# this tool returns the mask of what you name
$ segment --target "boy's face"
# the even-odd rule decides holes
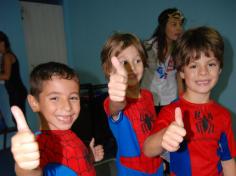
[[[139,54],[137,49],[133,46],[129,46],[120,53],[117,57],[120,62],[121,63],[123,64],[127,72],[128,76],[128,87],[134,87],[139,86],[139,83],[142,77],[144,68],[142,60]]]
[[[28,99],[31,106],[34,112],[39,112],[41,120],[41,129],[45,130],[49,129],[50,130],[66,130],[70,129],[75,120],[77,119],[80,111],[80,107],[79,88],[78,82],[74,80],[61,79],[61,78],[53,75],[52,80],[44,81],[42,87],[42,91],[39,95],[39,101],[32,96]]]
[[[210,56],[208,57],[203,53],[201,53],[200,58],[201,59],[191,61],[188,65],[184,66],[182,71],[180,72],[180,76],[185,80],[186,86],[186,95],[189,95],[189,98],[202,97],[205,95],[208,97],[210,96],[210,93],[212,89],[216,84],[218,80],[221,71],[219,62],[214,56],[212,52],[210,52]]]

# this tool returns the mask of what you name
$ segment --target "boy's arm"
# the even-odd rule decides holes
[[[11,141],[12,141],[11,149],[13,156],[14,159],[16,163],[15,166],[16,175],[21,176],[27,176],[25,175],[35,176],[42,175],[42,171],[39,167],[40,157],[39,151],[38,144],[33,133],[30,130],[27,124],[24,116],[21,110],[17,107],[12,107],[11,110],[15,119],[17,124],[18,132],[13,136]]]
[[[143,149],[144,154],[148,156],[149,157],[153,157],[159,155],[164,151],[162,150],[168,150],[166,151],[172,152],[177,151],[179,148],[180,143],[183,141],[184,137],[186,134],[186,130],[184,129],[184,125],[180,108],[176,108],[175,111],[175,121],[172,122],[168,127],[163,129],[152,135],[147,138],[144,144]]]
[[[17,176],[43,176],[43,172],[42,169],[38,168],[33,170],[26,170],[19,167],[18,164],[15,164],[15,171]]]
[[[166,130],[166,128],[163,129],[158,132],[151,135],[146,139],[143,147],[143,151],[145,155],[149,157],[153,157],[161,154],[163,151],[164,150],[162,146],[162,139],[164,134]]]
[[[124,109],[126,105],[126,101],[125,100],[121,102],[118,102],[110,100],[110,102],[109,106],[112,117],[115,118],[117,117],[120,111]]]
[[[225,161],[221,161],[223,169],[223,175],[226,176],[235,176],[236,174],[236,164],[234,159],[232,159]]]
[[[126,106],[126,94],[127,84],[128,78],[127,73],[124,67],[115,56],[111,59],[112,65],[112,70],[110,74],[108,86],[108,91],[110,100],[109,109],[110,107],[110,112],[113,118],[115,119],[118,117],[118,113]]]

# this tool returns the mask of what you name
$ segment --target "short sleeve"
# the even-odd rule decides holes
[[[219,153],[222,161],[229,160],[235,157],[236,157],[236,144],[233,132],[232,126],[232,122],[229,111],[228,113],[227,111],[226,116],[227,114],[226,119],[224,123],[225,124],[223,132],[221,134],[219,143],[220,149]]]
[[[151,134],[155,133],[161,130],[162,129],[167,127],[174,119],[174,108],[168,105],[164,107],[163,107],[157,116],[157,118],[155,122],[154,126],[151,132]]]

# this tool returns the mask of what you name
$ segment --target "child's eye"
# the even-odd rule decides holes
[[[137,58],[135,61],[135,63],[139,63],[142,62],[141,58]]]
[[[195,69],[197,67],[194,63],[194,65],[190,65],[189,68],[191,69]]]
[[[216,66],[216,63],[209,63],[209,66],[212,67]]]
[[[50,97],[50,100],[55,101],[59,99],[58,97]]]
[[[175,22],[173,22],[172,25],[175,26],[178,24]]]
[[[79,100],[79,96],[73,96],[69,98],[71,99],[69,100]]]
[[[125,60],[119,62],[123,65],[126,65],[128,62]]]

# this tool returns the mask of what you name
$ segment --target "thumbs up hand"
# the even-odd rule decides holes
[[[112,59],[111,60],[113,69],[110,75],[108,86],[108,91],[110,99],[111,100],[115,102],[122,102],[125,100],[127,85],[128,77],[127,72],[123,65],[121,64],[117,58],[118,57],[112,57]]]
[[[21,168],[27,170],[31,170],[39,167],[40,159],[39,149],[38,144],[33,133],[31,131],[28,125],[22,112],[17,106],[12,106],[11,110],[16,121],[18,132],[12,137],[11,142],[12,142],[11,149],[14,158],[17,165]]]
[[[95,162],[100,161],[104,158],[104,150],[102,145],[99,145],[95,146],[95,140],[93,137],[89,145],[94,157]]]
[[[166,150],[170,152],[174,152],[178,150],[179,148],[180,143],[184,140],[184,136],[186,135],[186,131],[184,127],[184,123],[182,117],[181,109],[178,106],[175,110],[175,121],[172,122],[167,128],[163,136],[162,143],[162,147]]]

